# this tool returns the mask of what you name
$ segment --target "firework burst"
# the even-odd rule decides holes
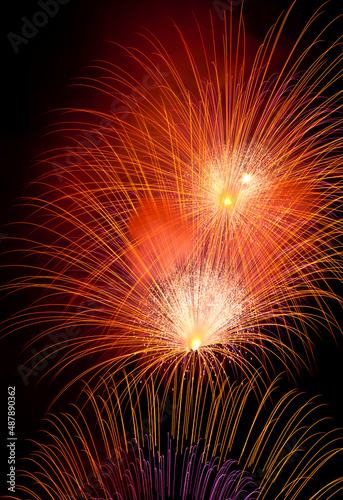
[[[63,181],[57,188],[49,173],[40,178],[46,194],[30,202],[40,223],[30,236],[31,253],[39,259],[28,276],[7,284],[7,290],[35,287],[45,290],[41,300],[11,321],[11,331],[28,324],[47,325],[41,336],[71,325],[81,327],[82,333],[70,343],[60,342],[59,366],[61,370],[83,357],[93,356],[91,366],[72,377],[120,374],[123,369],[131,369],[136,381],[160,375],[168,386],[175,377],[182,380],[186,371],[197,365],[200,373],[220,379],[222,366],[232,364],[234,372],[252,373],[257,365],[271,366],[273,359],[279,359],[292,371],[299,366],[298,343],[308,359],[311,355],[313,339],[308,335],[324,324],[330,328],[335,321],[326,302],[336,297],[329,284],[329,277],[340,277],[339,251],[332,248],[343,227],[336,209],[341,196],[342,122],[342,91],[323,97],[341,77],[342,53],[325,63],[325,58],[334,52],[338,42],[329,47],[307,67],[303,65],[322,32],[297,60],[293,53],[301,45],[303,32],[277,75],[272,73],[275,49],[290,10],[269,31],[250,68],[245,58],[243,21],[241,16],[235,41],[232,18],[225,23],[223,43],[219,48],[212,26],[213,41],[207,47],[203,33],[199,31],[204,50],[201,59],[207,69],[202,75],[183,35],[178,31],[188,62],[188,86],[162,44],[152,35],[147,36],[162,70],[140,51],[127,51],[154,84],[154,93],[138,91],[134,80],[110,64],[101,67],[106,77],[91,84],[114,97],[117,93],[115,85],[125,86],[133,97],[125,100],[128,117],[89,110],[89,117],[107,120],[107,126],[93,131],[72,169],[63,172]],[[61,161],[65,152],[58,150],[49,153],[49,162]],[[79,140],[75,125],[72,134],[77,145]],[[38,236],[43,229],[46,243]],[[73,126],[64,124],[64,132]]]
[[[36,444],[36,450],[31,458],[35,472],[24,475],[34,482],[34,486],[23,486],[18,490],[37,500],[92,499],[165,499],[169,498],[222,500],[228,498],[235,500],[299,499],[304,497],[312,499],[335,498],[343,488],[342,479],[325,480],[325,485],[318,481],[322,468],[336,460],[342,452],[341,441],[336,431],[324,431],[326,418],[321,415],[320,405],[312,400],[304,401],[301,394],[293,391],[282,396],[274,405],[270,405],[271,396],[275,399],[277,380],[265,390],[261,401],[256,401],[254,385],[256,378],[242,384],[227,384],[220,393],[206,401],[209,418],[198,427],[198,433],[204,432],[204,439],[198,439],[194,432],[184,440],[182,450],[175,451],[175,440],[171,437],[160,439],[161,427],[167,427],[169,415],[175,417],[173,409],[167,410],[157,397],[141,393],[138,399],[132,392],[125,410],[119,403],[118,394],[113,385],[109,386],[106,398],[95,398],[92,393],[87,393],[87,405],[92,405],[92,411],[74,409],[64,415],[47,417],[44,441]],[[195,427],[192,421],[183,428],[183,434]],[[146,411],[150,418],[143,418]]]
[[[339,235],[341,225],[332,212],[341,198],[340,171],[342,148],[341,90],[330,97],[323,97],[342,76],[342,55],[334,52],[340,41],[327,48],[307,68],[304,62],[325,31],[319,34],[298,60],[291,56],[301,44],[303,31],[277,75],[272,74],[275,65],[276,47],[291,8],[270,30],[263,46],[258,49],[251,69],[246,62],[242,18],[237,29],[237,37],[231,20],[224,32],[223,47],[215,44],[216,37],[214,31],[212,43],[205,47],[204,33],[200,33],[204,54],[196,60],[182,33],[178,32],[188,61],[185,80],[163,45],[150,33],[148,38],[159,63],[166,71],[155,72],[156,64],[139,50],[127,52],[154,82],[159,91],[138,96],[136,81],[110,64],[101,69],[107,75],[92,86],[117,96],[115,85],[109,88],[109,82],[119,82],[133,98],[124,100],[129,118],[122,120],[122,114],[103,116],[109,125],[100,148],[91,143],[75,172],[84,172],[96,181],[100,198],[117,192],[126,211],[135,214],[137,210],[135,199],[163,198],[165,205],[172,204],[180,206],[180,212],[193,228],[193,244],[201,246],[207,241],[215,241],[216,246],[224,245],[247,234],[265,248],[265,259],[275,246],[282,254],[292,247],[296,266],[302,262],[303,273],[315,262],[323,263],[333,269],[332,254],[326,251]],[[84,197],[86,184],[74,186],[73,196]],[[199,66],[208,68],[200,75]],[[248,260],[251,256],[242,253],[242,258]],[[317,11],[307,27],[317,18]]]
[[[232,246],[230,259],[221,260],[197,255],[158,279],[138,279],[133,273],[126,254],[116,261],[98,249],[90,261],[91,250],[84,253],[85,261],[78,260],[89,279],[72,276],[68,271],[52,273],[51,296],[44,294],[42,299],[36,303],[31,315],[24,311],[18,319],[18,327],[33,323],[33,315],[38,324],[59,320],[41,335],[59,333],[64,328],[77,327],[82,333],[71,339],[56,334],[59,340],[55,347],[60,356],[51,368],[61,372],[71,365],[72,371],[68,386],[83,377],[96,384],[114,376],[120,381],[124,371],[129,371],[135,383],[149,380],[157,385],[164,384],[166,393],[170,387],[180,388],[185,379],[199,392],[199,380],[211,380],[215,386],[221,384],[228,371],[237,377],[254,373],[256,366],[268,371],[273,369],[273,361],[280,361],[293,376],[302,364],[302,359],[292,345],[298,340],[307,356],[311,355],[312,341],[307,334],[307,327],[314,331],[319,313],[309,311],[305,315],[296,302],[305,296],[302,286],[291,285],[261,266],[257,269],[253,261],[249,270],[241,264],[239,249],[234,255]],[[68,298],[68,308],[61,310],[60,296]],[[78,368],[77,361],[87,360],[86,368]],[[49,297],[49,309],[44,308]],[[40,314],[36,319],[36,309]]]

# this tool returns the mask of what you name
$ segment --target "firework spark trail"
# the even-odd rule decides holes
[[[154,378],[157,385],[166,384],[166,390],[191,372],[190,382],[196,389],[199,376],[216,380],[215,384],[221,384],[224,367],[237,375],[244,373],[253,373],[254,367],[262,365],[268,371],[274,359],[278,359],[291,371],[300,367],[301,359],[292,347],[292,343],[297,337],[310,355],[312,345],[306,334],[306,327],[314,328],[316,321],[316,311],[305,314],[298,308],[296,301],[304,296],[302,288],[297,289],[286,282],[280,283],[280,276],[266,278],[267,269],[251,267],[249,281],[246,281],[246,271],[236,265],[240,262],[235,256],[230,268],[228,258],[220,266],[216,258],[213,263],[207,258],[193,259],[186,265],[181,266],[173,273],[151,281],[141,280],[138,285],[121,260],[116,268],[104,252],[99,251],[88,261],[92,252],[88,251],[85,269],[89,281],[82,276],[78,279],[59,272],[55,274],[49,310],[42,310],[47,297],[34,306],[41,316],[35,318],[35,309],[30,309],[30,316],[24,311],[18,322],[18,328],[27,322],[32,324],[35,319],[38,324],[58,319],[58,329],[67,324],[87,328],[85,335],[80,335],[71,342],[58,344],[61,354],[56,366],[63,372],[67,366],[73,365],[73,373],[69,385],[80,378],[89,377],[97,384],[98,377],[107,377],[116,374],[120,378],[123,369],[130,370],[136,381]],[[87,357],[92,360],[85,370],[78,372],[74,361]],[[69,293],[70,299],[67,310],[61,310],[56,289],[62,297]],[[81,305],[84,300],[95,300],[95,306]],[[52,326],[47,333],[54,331],[57,327]],[[287,286],[289,300],[285,301]]]
[[[230,25],[225,27],[223,48],[216,46],[214,32],[212,44],[205,49],[205,39],[200,30],[207,72],[202,76],[184,36],[180,36],[193,76],[188,88],[168,52],[152,34],[146,36],[169,75],[167,80],[156,72],[156,65],[140,51],[127,51],[156,83],[156,90],[138,104],[135,100],[127,120],[111,115],[112,124],[102,144],[90,144],[87,156],[84,145],[81,163],[66,174],[64,184],[56,188],[48,174],[40,178],[45,194],[29,202],[40,224],[29,222],[31,254],[40,261],[32,265],[28,275],[9,283],[4,289],[41,288],[42,299],[10,321],[12,332],[29,324],[41,325],[43,336],[71,323],[88,329],[67,346],[61,342],[60,371],[81,358],[93,356],[92,365],[74,378],[117,374],[131,366],[136,380],[163,375],[167,386],[196,365],[211,378],[220,375],[225,360],[233,365],[233,372],[252,373],[257,362],[269,370],[274,359],[280,359],[291,372],[301,364],[300,358],[311,359],[313,339],[307,333],[336,324],[329,308],[331,299],[337,298],[328,279],[340,278],[339,253],[331,248],[342,232],[342,221],[336,208],[341,199],[342,118],[342,91],[323,97],[341,77],[342,53],[325,63],[337,43],[326,49],[305,71],[301,68],[312,47],[307,47],[298,60],[294,56],[295,48],[301,45],[301,34],[279,74],[271,76],[272,62],[287,14],[271,29],[257,52],[252,68],[245,67],[243,19],[234,43]],[[103,67],[107,77],[90,83],[100,90],[115,94],[114,82],[136,89],[137,82],[111,64]],[[91,117],[107,117],[104,113],[89,111]],[[58,158],[63,152],[50,152],[50,158]],[[50,243],[42,244],[41,229]],[[311,45],[319,43],[325,29]],[[95,308],[82,305],[94,301]],[[304,352],[297,352],[299,342]]]
[[[244,59],[228,66],[234,48],[225,40],[225,61],[221,63],[214,47],[214,69],[202,80],[189,48],[183,39],[194,73],[197,97],[191,95],[164,47],[150,35],[155,49],[174,77],[174,84],[164,81],[162,88],[162,104],[152,95],[137,109],[132,110],[133,124],[124,123],[117,117],[113,133],[119,142],[117,151],[112,150],[113,138],[109,133],[108,147],[96,152],[90,166],[103,168],[105,161],[115,164],[118,169],[109,185],[111,189],[122,189],[121,197],[129,189],[145,197],[154,193],[181,204],[183,213],[190,214],[203,235],[203,226],[208,228],[207,234],[215,234],[221,240],[226,240],[227,222],[234,233],[247,225],[266,239],[265,233],[271,233],[271,239],[281,241],[288,235],[287,241],[299,243],[298,233],[301,229],[309,238],[315,225],[327,226],[329,211],[333,200],[342,192],[330,183],[338,179],[342,144],[340,131],[342,122],[337,112],[341,109],[340,92],[328,99],[320,96],[343,75],[341,70],[335,71],[341,60],[341,55],[323,71],[324,57],[328,54],[328,49],[303,73],[296,74],[304,55],[289,69],[289,59],[282,69],[280,76],[265,80],[272,55],[266,51],[272,42],[268,36],[263,57],[259,50],[247,84],[241,73],[232,72]],[[130,53],[143,67],[150,62],[140,51]],[[218,75],[229,78],[223,91],[222,80]],[[116,76],[110,65],[103,70]],[[208,61],[212,54],[205,51],[204,58]],[[131,82],[123,80],[129,88]]]
[[[193,499],[207,498],[219,500],[229,497],[238,500],[294,500],[306,497],[315,500],[338,496],[343,488],[342,479],[325,479],[325,484],[318,479],[321,469],[339,458],[343,451],[342,440],[338,432],[325,430],[327,418],[323,416],[317,399],[305,400],[301,394],[294,391],[277,397],[280,378],[264,389],[262,398],[257,398],[254,384],[259,383],[257,376],[243,384],[227,383],[218,394],[201,403],[207,405],[209,418],[200,422],[197,433],[192,433],[184,440],[182,449],[175,451],[175,439],[169,436],[165,447],[165,435],[161,438],[161,415],[164,409],[159,399],[151,393],[151,387],[146,386],[146,392],[131,392],[125,408],[120,402],[120,396],[114,384],[109,384],[105,399],[87,391],[87,406],[81,410],[75,407],[65,414],[57,416],[51,415],[46,418],[44,443],[38,443],[30,460],[35,472],[23,474],[34,485],[22,485],[18,490],[37,500],[91,499],[132,498],[156,499],[171,498]],[[126,440],[127,430],[133,422],[136,440]],[[253,479],[257,470],[265,471],[258,487]],[[149,415],[148,431],[142,419],[144,407]],[[189,430],[195,425],[189,421]],[[181,430],[187,435],[187,427]],[[199,439],[198,434],[205,436]]]
[[[116,495],[123,499],[128,499],[135,495],[146,500],[175,498],[175,493],[180,495],[181,499],[193,498],[197,500],[205,497],[211,500],[223,500],[229,495],[232,500],[244,499],[249,500],[257,499],[258,491],[250,477],[243,476],[241,469],[236,470],[237,465],[233,460],[225,462],[218,468],[218,458],[212,458],[204,463],[204,452],[200,453],[197,445],[192,447],[186,452],[182,462],[182,477],[180,486],[176,488],[176,468],[180,474],[180,455],[172,454],[171,443],[166,455],[159,455],[158,451],[149,448],[145,454],[141,449],[132,451],[133,456],[129,461],[123,450],[121,459],[117,461],[110,461],[100,474],[101,479],[97,487],[86,485],[82,487],[88,492],[89,498],[112,498]],[[249,493],[251,489],[255,490]]]

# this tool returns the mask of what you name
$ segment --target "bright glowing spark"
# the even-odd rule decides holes
[[[205,332],[201,329],[195,329],[192,333],[192,334],[188,336],[188,343],[190,347],[193,351],[197,351],[202,343],[204,339],[206,336],[206,332]]]
[[[249,174],[244,174],[242,181],[243,184],[249,183],[251,180],[251,175]]]
[[[200,348],[201,341],[199,339],[195,339],[193,342],[193,345],[192,350],[194,351],[198,350],[199,346]]]

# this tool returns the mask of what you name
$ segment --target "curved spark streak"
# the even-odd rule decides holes
[[[321,415],[320,405],[314,398],[305,401],[295,390],[276,398],[278,379],[262,391],[262,397],[256,397],[254,385],[259,382],[256,377],[241,384],[231,384],[227,379],[225,387],[214,396],[202,399],[201,405],[206,404],[208,418],[204,419],[201,411],[195,420],[191,419],[182,426],[183,441],[182,446],[173,437],[167,439],[167,447],[160,427],[169,427],[168,418],[178,418],[174,407],[165,403],[147,386],[145,391],[133,389],[124,406],[114,384],[109,384],[106,398],[100,398],[89,392],[85,395],[93,410],[74,408],[64,415],[47,417],[44,442],[36,443],[36,449],[30,460],[36,472],[23,474],[32,481],[32,486],[17,486],[18,492],[23,492],[35,500],[46,500],[86,499],[165,499],[170,498],[223,500],[227,498],[238,500],[288,500],[338,498],[343,486],[342,478],[318,480],[327,463],[337,462],[343,452],[342,439],[336,431],[323,431],[327,419]],[[234,461],[232,454],[239,458]]]

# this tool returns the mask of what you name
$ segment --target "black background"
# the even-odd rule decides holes
[[[46,126],[54,122],[50,110],[76,105],[87,94],[70,86],[72,78],[86,74],[85,68],[93,59],[106,58],[110,52],[106,39],[125,45],[136,45],[138,39],[135,33],[143,26],[162,31],[171,24],[168,16],[185,30],[192,21],[192,11],[201,19],[207,18],[209,10],[216,16],[211,1],[190,0],[166,2],[152,0],[127,2],[112,0],[73,0],[61,6],[58,14],[52,19],[27,43],[19,45],[19,54],[15,53],[7,37],[8,32],[21,33],[23,15],[30,18],[40,9],[36,1],[27,0],[23,1],[16,0],[7,3],[2,12],[2,44],[4,51],[2,62],[2,122],[0,224],[0,232],[11,237],[15,231],[5,224],[25,218],[25,211],[17,206],[17,199],[23,194],[28,183],[35,179],[34,156],[44,150]],[[25,387],[16,372],[18,361],[23,359],[20,349],[25,340],[22,334],[15,334],[2,341],[0,354],[2,385],[0,409],[5,411],[7,385],[17,385],[17,420],[18,456],[24,456],[31,450],[31,444],[25,440],[36,438],[40,423],[54,391],[54,382],[46,379],[37,384],[36,380]],[[315,357],[317,365],[312,374],[304,371],[298,379],[298,387],[311,395],[322,394],[324,402],[329,404],[328,412],[333,418],[332,426],[343,426],[342,384],[343,380],[343,341],[338,331],[336,343],[328,333],[323,332],[322,340],[315,339],[316,348]],[[246,0],[245,5],[246,31],[260,43],[267,29],[282,10],[290,5],[289,1]],[[290,42],[294,41],[299,28],[321,2],[315,1],[299,0],[294,10],[290,24],[286,28],[286,34]],[[339,0],[330,2],[321,21],[322,25],[343,12],[343,7]],[[6,309],[4,316],[21,308],[20,296],[10,303],[5,301]],[[333,39],[343,34],[343,23],[338,21],[328,34],[328,38]],[[10,245],[6,238],[1,240],[0,251],[7,251]],[[122,64],[119,53],[115,51],[118,65]],[[8,269],[4,274],[5,280],[12,274]],[[342,312],[337,306],[337,319],[341,317]],[[1,454],[6,448],[1,441]],[[62,407],[68,401],[62,401],[58,403]],[[341,464],[337,464],[337,471],[341,470]],[[1,436],[6,428],[2,425]]]

